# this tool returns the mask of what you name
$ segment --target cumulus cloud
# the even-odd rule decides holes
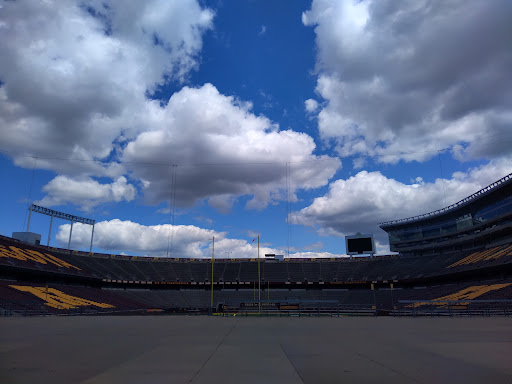
[[[306,112],[311,113],[312,113],[316,112],[319,106],[317,101],[313,99],[307,99],[305,102],[305,108]]]
[[[250,239],[234,239],[227,237],[227,232],[220,232],[191,225],[173,225],[165,224],[148,226],[133,222],[115,219],[96,223],[94,235],[94,247],[107,252],[119,254],[129,252],[133,254],[156,257],[211,258],[211,251],[212,238],[215,237],[215,258],[258,258],[258,244]],[[89,249],[92,226],[76,222],[73,226],[71,249]],[[318,251],[320,252],[297,252],[289,255],[298,258],[333,257],[345,257],[347,256]],[[71,224],[64,224],[59,227],[56,238],[62,247],[67,246]],[[285,254],[284,250],[267,246],[260,244],[260,257],[264,258],[264,254]]]
[[[252,104],[223,95],[210,83],[198,88],[185,87],[173,95],[166,106],[156,111],[150,128],[128,144],[124,150],[122,160],[128,164],[136,178],[145,180],[144,193],[150,202],[167,201],[172,194],[178,204],[189,205],[200,199],[209,198],[209,204],[223,212],[227,212],[238,196],[245,195],[254,196],[246,206],[258,209],[263,208],[271,201],[285,200],[286,179],[288,162],[291,194],[298,188],[309,189],[324,186],[341,166],[339,159],[327,156],[317,156],[313,154],[316,146],[310,135],[289,130],[280,131],[278,126],[263,116],[257,116],[251,112]]]
[[[512,32],[511,27],[512,3],[499,1],[419,1],[404,3],[391,0],[376,0],[362,1],[314,0],[310,9],[302,15],[303,24],[315,28],[318,52],[317,63],[318,80],[316,90],[327,102],[318,115],[318,126],[321,137],[335,148],[341,156],[370,155],[384,163],[394,163],[400,160],[422,161],[435,156],[440,149],[453,148],[455,157],[462,160],[481,158],[495,158],[511,153],[512,131],[506,128],[512,124],[512,77],[509,72],[512,62]]]
[[[322,242],[319,241],[312,244],[307,245],[302,248],[306,251],[308,251],[321,250],[323,247],[324,246]]]
[[[391,252],[390,250],[390,246],[388,241],[382,242],[378,239],[376,239],[375,242],[376,254],[378,255],[382,255],[399,254],[396,252]]]
[[[359,169],[363,168],[366,163],[366,158],[361,157],[353,159],[353,168],[355,169]]]
[[[299,224],[316,227],[320,235],[344,236],[359,232],[364,233],[375,233],[379,242],[379,249],[384,252],[387,235],[377,226],[381,222],[409,217],[437,210],[443,207],[454,203],[474,193],[511,172],[511,158],[494,161],[481,167],[471,169],[467,172],[455,172],[450,179],[436,179],[432,184],[420,180],[410,184],[406,184],[387,177],[379,172],[372,172],[362,171],[346,180],[340,179],[330,184],[328,192],[323,196],[315,198],[312,204],[298,211],[292,213],[291,220],[294,224]]]
[[[296,258],[340,258],[349,257],[348,255],[344,254],[335,254],[328,252],[297,252],[289,255],[291,256],[289,257]]]
[[[182,81],[190,71],[197,67],[196,57],[202,46],[202,33],[212,27],[213,11],[202,9],[195,0],[134,2],[129,4],[123,2],[90,0],[84,1],[5,2],[0,13],[0,50],[2,57],[0,64],[0,133],[2,137],[0,149],[49,159],[38,161],[38,167],[69,173],[83,173],[114,177],[122,174],[123,169],[106,167],[91,160],[104,159],[116,151],[116,145],[144,129],[155,103],[146,99],[146,94],[167,81]],[[17,165],[32,167],[30,158],[13,156]],[[71,163],[50,158],[70,158],[90,161]]]
[[[96,223],[94,235],[94,246],[113,253],[130,252],[140,255],[192,258],[211,258],[211,248],[212,238],[215,237],[215,249],[216,257],[225,258],[227,253],[234,258],[257,258],[257,245],[247,240],[227,238],[225,233],[190,225],[179,225],[173,226],[168,224],[148,226],[133,222],[115,219]],[[92,226],[75,223],[73,227],[71,248],[89,249]],[[70,224],[60,225],[56,238],[62,245],[66,245],[69,238]],[[260,257],[264,257],[264,253],[283,253],[278,250],[267,247],[260,247]]]
[[[102,184],[91,178],[84,178],[76,179],[61,175],[56,177],[43,187],[43,191],[48,194],[44,198],[36,203],[48,207],[70,203],[77,206],[86,212],[98,204],[111,202],[130,201],[134,199],[136,195],[136,190],[134,186],[128,183],[126,178],[122,176],[110,184]]]
[[[209,204],[227,213],[239,195],[253,196],[247,207],[262,209],[271,201],[283,200],[286,183],[286,162],[290,163],[289,183],[293,200],[296,188],[310,189],[325,185],[341,165],[339,160],[326,156],[313,156],[316,145],[310,136],[290,130],[280,131],[278,126],[263,116],[257,116],[251,112],[252,104],[221,94],[211,83],[198,88],[185,87],[167,100],[151,100],[151,94],[162,84],[182,82],[190,71],[197,68],[203,33],[212,28],[213,12],[200,6],[196,0],[138,2],[131,4],[90,0],[60,3],[51,1],[32,4],[9,2],[3,5],[0,22],[3,37],[0,41],[0,51],[3,59],[0,63],[0,148],[21,155],[12,155],[17,165],[29,168],[36,167],[55,171],[62,176],[51,182],[44,191],[50,194],[42,200],[50,205],[78,202],[77,182],[85,182],[97,191],[91,192],[87,208],[113,199],[113,195],[106,196],[106,189],[91,178],[106,177],[116,180],[127,175],[141,182],[141,191],[149,203],[159,203],[175,196],[177,204],[190,205],[198,200],[210,198]]]

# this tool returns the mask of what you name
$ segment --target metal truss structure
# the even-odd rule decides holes
[[[66,220],[71,222],[71,226],[68,243],[67,249],[71,248],[70,247],[72,232],[74,223],[77,222],[85,224],[92,225],[91,241],[90,246],[90,253],[92,250],[94,232],[95,220],[87,218],[81,217],[58,211],[54,210],[44,207],[33,204],[31,204],[29,208],[29,216],[27,226],[27,232],[29,232],[31,217],[32,212],[38,213],[46,215],[51,216],[50,225],[48,236],[48,240],[47,245],[49,245],[51,234],[53,219],[54,217]]]

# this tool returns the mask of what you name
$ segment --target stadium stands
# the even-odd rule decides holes
[[[472,253],[466,257],[446,267],[449,268],[454,268],[460,266],[465,266],[474,264],[479,263],[481,267],[484,264],[488,265],[493,264],[503,264],[501,263],[511,261],[509,260],[496,260],[502,258],[508,258],[512,257],[512,245],[505,245],[503,246],[493,247],[489,249],[480,250]],[[488,263],[490,262],[496,262],[494,263]]]
[[[446,306],[443,302],[456,303],[459,308],[468,307],[463,303],[489,300],[512,306],[512,178],[509,177],[447,209],[413,218],[384,223],[382,227],[389,232],[392,245],[402,250],[401,254],[375,257],[300,259],[216,259],[212,268],[210,259],[179,259],[127,256],[81,252],[26,244],[8,237],[0,236],[0,309],[7,313],[76,313],[129,311],[133,310],[210,311],[212,286],[214,310],[259,310],[260,304],[266,311],[296,310],[371,313],[382,310],[393,311],[401,301],[406,309],[419,310],[426,306],[441,309]],[[444,226],[449,224],[451,233],[443,234]]]
[[[21,265],[27,268],[36,269],[56,270],[57,271],[69,270],[68,272],[80,271],[81,269],[62,260],[51,253],[34,250],[27,247],[18,247],[13,244],[8,246],[0,244],[0,262],[4,265]]]
[[[427,213],[412,217],[381,223],[380,227],[388,233],[389,237],[390,249],[403,255],[418,256],[426,256],[443,252],[458,250],[465,250],[476,247],[483,248],[506,238],[509,244],[512,236],[512,173],[452,205],[433,212]]]
[[[32,293],[32,294],[45,301],[45,305],[58,309],[60,308],[65,309],[72,309],[83,306],[93,306],[101,308],[116,308],[113,305],[101,302],[97,302],[80,297],[67,294],[54,288],[44,287],[37,287],[25,285],[10,285],[9,287],[16,289],[20,291]]]
[[[307,259],[281,262],[260,260],[260,275],[262,281],[274,283],[302,283],[363,282],[427,278],[462,271],[507,265],[512,264],[512,244],[507,244],[476,251],[463,251],[440,254],[426,258],[377,257],[373,259],[321,259],[313,260]],[[6,267],[43,272],[52,272],[67,275],[74,275],[101,280],[182,283],[199,283],[211,282],[211,260],[164,259],[141,257],[125,257],[121,256],[72,252],[43,247],[35,248],[5,237],[0,237],[0,265]],[[225,282],[233,283],[258,281],[258,262],[246,260],[215,260],[213,281],[218,283]]]
[[[461,303],[457,303],[457,305],[467,305],[468,302],[465,302],[465,300],[473,300],[479,298],[488,293],[493,291],[502,289],[511,285],[512,283],[497,283],[499,284],[478,285],[474,285],[464,288],[452,293],[439,297],[429,300],[429,302],[417,302],[410,305],[407,307],[417,307],[425,305],[430,305],[434,304],[440,306],[447,306],[449,302],[456,301],[462,301]]]

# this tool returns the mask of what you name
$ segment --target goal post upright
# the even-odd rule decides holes
[[[210,307],[211,315],[213,315],[213,287],[214,269],[214,249],[215,237],[213,237],[212,240],[212,250],[211,269],[211,300]]]
[[[261,278],[260,271],[260,238],[258,234],[258,302],[259,314],[261,315]]]

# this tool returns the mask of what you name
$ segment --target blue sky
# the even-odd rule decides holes
[[[29,202],[97,220],[94,251],[172,257],[206,257],[214,235],[218,257],[255,257],[256,249],[252,239],[260,234],[262,251],[304,257],[344,255],[344,236],[358,232],[375,234],[380,253],[388,251],[387,238],[377,223],[432,211],[453,203],[512,172],[512,77],[509,70],[512,59],[511,3],[503,1],[399,4],[393,1],[156,1],[125,3],[94,0],[62,3],[4,2],[0,8],[0,90],[0,171],[3,180],[0,231],[4,236],[25,229]],[[50,245],[66,247],[69,223],[55,221]],[[72,247],[87,250],[90,228],[74,225]],[[33,215],[30,228],[47,241],[49,217]]]

